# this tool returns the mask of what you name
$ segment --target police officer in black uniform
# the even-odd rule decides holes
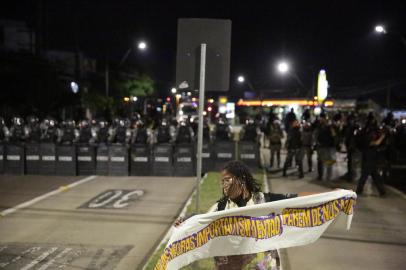
[[[71,145],[77,142],[78,132],[75,126],[75,121],[71,119],[69,119],[67,120],[62,122],[62,128],[60,134],[59,142],[64,145]]]
[[[378,172],[378,163],[381,157],[380,147],[383,143],[386,136],[385,132],[381,132],[373,123],[367,129],[364,137],[366,142],[362,151],[362,157],[361,176],[358,182],[356,192],[359,196],[363,193],[363,189],[367,179],[369,175],[371,176],[373,181],[377,188],[381,197],[383,197],[386,193],[383,183],[382,179]]]
[[[94,136],[92,130],[92,128],[88,120],[82,120],[80,124],[79,137],[79,143],[84,144],[89,144],[94,142]]]
[[[103,119],[102,119],[97,122],[98,129],[97,134],[97,142],[100,144],[108,144],[110,141],[110,137],[109,126],[107,121]]]
[[[0,143],[7,141],[9,136],[9,131],[6,125],[5,124],[4,118],[2,117],[0,117]]]
[[[13,126],[10,129],[10,141],[14,143],[21,143],[25,142],[26,138],[26,134],[24,126],[24,122],[23,118],[16,116],[12,119]]]
[[[31,142],[37,143],[40,142],[42,133],[38,117],[34,116],[28,116],[27,119],[27,127],[28,137],[28,141]]]
[[[230,139],[230,129],[229,127],[226,123],[223,118],[219,118],[218,122],[216,125],[216,130],[215,137],[216,141],[229,141]]]
[[[303,178],[304,177],[303,172],[303,166],[302,162],[303,158],[302,149],[302,139],[300,127],[300,124],[298,120],[294,120],[291,124],[291,126],[289,130],[286,142],[286,147],[288,151],[286,159],[284,164],[283,171],[283,176],[286,176],[286,172],[288,167],[291,166],[293,158],[294,156],[295,160],[296,166],[298,166],[299,174],[299,178]]]
[[[255,142],[257,138],[257,127],[253,119],[247,119],[246,124],[243,130],[243,134],[242,141],[244,141]]]
[[[171,139],[169,127],[168,121],[165,119],[163,119],[158,127],[156,131],[156,136],[158,144],[159,143],[169,143]]]

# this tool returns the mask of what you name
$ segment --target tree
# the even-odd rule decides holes
[[[132,73],[128,73],[120,72],[113,80],[113,95],[121,99],[124,97],[129,96],[144,97],[153,95],[155,91],[154,86],[154,82],[148,75],[144,74],[140,74],[136,72]]]

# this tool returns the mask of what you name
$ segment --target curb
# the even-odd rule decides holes
[[[144,270],[146,269],[146,267],[150,261],[151,256],[155,253],[157,252],[161,245],[167,243],[173,230],[173,226],[171,225],[169,229],[167,231],[161,242],[159,243],[151,254],[149,254],[149,258],[141,269]],[[175,220],[181,217],[184,217],[188,206],[191,204],[193,196],[196,194],[196,186],[193,191],[190,195],[183,207],[180,213]],[[207,177],[208,174],[206,173],[201,180],[202,181],[198,184],[201,185],[202,185]]]

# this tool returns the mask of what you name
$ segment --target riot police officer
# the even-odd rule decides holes
[[[110,141],[111,131],[110,129],[107,121],[103,119],[102,119],[97,122],[98,129],[97,132],[97,142],[101,144],[108,144]]]
[[[229,141],[230,139],[230,128],[226,123],[223,118],[221,118],[218,121],[217,125],[216,123],[216,129],[215,136],[217,141]]]
[[[46,118],[45,118],[41,124],[42,134],[41,138],[41,142],[54,142],[59,141],[60,137],[61,137],[61,133],[57,126],[57,122],[55,119],[48,117]]]
[[[122,144],[127,144],[131,135],[130,131],[127,126],[125,119],[115,119],[114,122],[113,133],[112,135],[113,139],[113,143]]]
[[[192,129],[190,125],[185,121],[181,121],[181,122],[177,130],[176,141],[176,143],[191,143],[194,136],[193,130]]]
[[[156,130],[156,138],[158,143],[169,143],[171,140],[169,125],[167,119],[163,119],[161,122],[161,123]]]
[[[82,120],[80,124],[79,135],[79,143],[84,144],[89,144],[94,143],[96,137],[96,133],[94,129],[93,130],[88,120]]]
[[[41,128],[39,122],[39,118],[36,116],[31,115],[33,116],[27,116],[27,126],[26,128],[28,137],[27,135],[27,137],[28,141],[37,143],[40,142],[42,133]]]
[[[246,141],[255,142],[257,138],[257,128],[253,119],[248,119],[247,118],[245,128],[244,126],[242,133],[243,131],[242,141]]]
[[[2,117],[0,117],[0,143],[3,142],[8,141],[9,133],[9,131],[6,125],[5,124],[4,118]]]
[[[132,144],[146,144],[150,142],[150,138],[149,140],[150,135],[143,121],[139,119],[140,120],[137,120],[135,129],[134,129],[131,141]]]
[[[26,132],[24,126],[24,119],[18,116],[14,116],[12,120],[12,126],[10,129],[10,141],[16,143],[21,143],[25,141],[26,139]]]
[[[77,139],[79,135],[78,131],[76,128],[76,124],[74,120],[70,119],[67,120],[62,122],[62,128],[60,132],[60,137],[58,141],[62,144],[65,145],[71,145],[77,142]]]

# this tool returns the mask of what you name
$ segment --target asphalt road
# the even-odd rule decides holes
[[[69,185],[78,181],[78,177],[26,176],[1,176],[0,179],[2,215],[0,219],[0,269],[7,269],[136,269],[142,267],[147,257],[161,240],[169,227],[177,216],[195,186],[195,180],[191,178],[137,177],[88,177],[74,187]],[[21,204],[26,201],[35,203]]]

